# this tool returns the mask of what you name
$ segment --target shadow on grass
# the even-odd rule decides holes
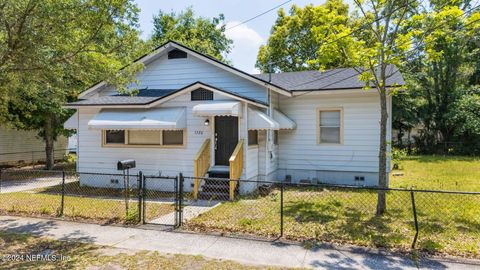
[[[294,228],[309,227],[306,234],[312,235],[297,235],[301,238],[309,238],[318,241],[343,240],[367,242],[368,245],[379,247],[391,247],[400,244],[409,243],[413,237],[413,227],[404,210],[392,207],[385,215],[379,216],[354,206],[345,206],[344,203],[335,199],[331,199],[324,201],[305,201],[289,202],[285,204],[284,214],[286,219],[294,221],[288,225],[296,232]],[[412,230],[412,235],[406,235],[404,230],[395,226],[402,226]],[[399,225],[399,219],[403,220]],[[318,227],[311,227],[318,225]]]
[[[81,236],[81,232],[75,232],[70,235],[66,235],[59,241],[42,238],[38,238],[37,235],[41,235],[42,228],[45,229],[53,225],[39,222],[31,224],[18,226],[13,234],[11,229],[6,232],[0,232],[0,239],[6,243],[2,250],[4,254],[29,255],[39,255],[59,258],[60,255],[69,259],[52,261],[44,260],[17,260],[5,261],[0,267],[0,269],[52,269],[56,268],[63,269],[75,269],[78,265],[78,259],[87,256],[93,257],[94,251],[98,248],[88,243],[94,241],[88,236]],[[18,232],[23,231],[27,231],[33,228],[36,233],[24,234]]]

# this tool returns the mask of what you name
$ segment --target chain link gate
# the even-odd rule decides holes
[[[181,226],[182,212],[183,183],[181,185],[181,177],[143,175],[142,178],[139,198],[142,203],[141,219],[143,224],[151,224],[175,227]]]

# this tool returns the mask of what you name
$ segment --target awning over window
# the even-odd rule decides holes
[[[295,129],[296,127],[296,123],[281,112],[275,109],[273,111],[273,118],[279,125],[281,130],[282,129]]]
[[[78,112],[75,112],[65,123],[64,121],[64,125],[63,125],[65,129],[74,130],[76,130],[78,127]]]
[[[171,108],[158,108],[145,110],[131,109],[113,109],[103,110],[97,114],[94,118],[88,122],[88,127],[96,129],[120,130],[127,129],[142,129],[146,130],[165,129],[181,129],[186,128],[186,117],[185,108],[181,107],[173,107]]]
[[[280,129],[295,129],[297,126],[297,124],[291,119],[287,116],[281,112],[274,109],[273,112],[273,119],[280,125]]]
[[[200,116],[240,116],[240,102],[209,102],[211,103],[206,103],[195,105],[192,110],[193,115]]]
[[[277,130],[281,127],[280,126],[277,122],[266,114],[258,110],[250,108],[248,108],[248,130],[265,130],[269,129],[273,130]]]

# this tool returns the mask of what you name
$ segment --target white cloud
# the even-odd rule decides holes
[[[259,48],[264,42],[264,38],[261,37],[256,31],[244,24],[243,24],[226,31],[226,36],[233,40],[233,47],[231,52],[228,57],[232,61],[234,66],[246,72],[254,73],[258,73],[258,70],[254,67]],[[228,28],[239,24],[241,22],[235,21],[231,21],[226,24],[226,28]]]

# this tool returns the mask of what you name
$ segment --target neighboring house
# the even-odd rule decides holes
[[[337,69],[323,72],[313,71],[251,75],[218,61],[175,42],[168,42],[137,61],[142,62],[146,67],[137,77],[139,84],[130,86],[140,90],[137,96],[120,95],[114,87],[101,82],[82,93],[78,101],[65,105],[78,111],[68,122],[66,128],[77,129],[78,143],[78,172],[115,172],[117,160],[136,159],[137,169],[132,172],[141,170],[146,174],[177,175],[181,172],[186,176],[210,176],[249,180],[299,181],[308,180],[315,182],[356,185],[376,185],[378,176],[379,125],[380,115],[379,97],[376,90],[365,91],[354,68]],[[108,179],[83,179],[83,184],[98,186],[115,186],[115,182]],[[389,86],[404,84],[401,75],[393,65],[390,69],[392,75],[388,82]],[[187,189],[193,189],[196,193],[212,183],[188,180]],[[240,183],[240,192],[249,192],[256,187],[256,182]],[[388,142],[391,137],[391,123],[388,127]],[[388,105],[391,112],[391,98]]]
[[[45,161],[45,144],[43,140],[37,137],[37,131],[27,131],[11,129],[0,126],[0,165],[7,165],[30,164],[41,161]],[[54,143],[55,155],[55,159],[62,159],[66,152],[67,144],[67,140],[65,137],[61,137]]]

